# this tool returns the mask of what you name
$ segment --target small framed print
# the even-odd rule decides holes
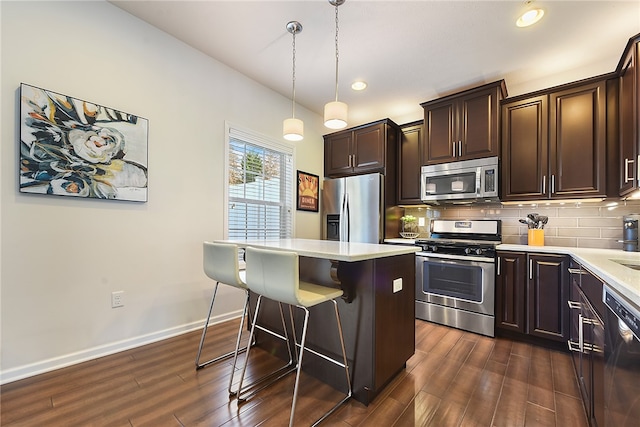
[[[300,171],[297,171],[297,210],[318,212],[319,179],[320,178],[316,175]]]

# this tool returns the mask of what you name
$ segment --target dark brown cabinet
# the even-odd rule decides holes
[[[543,254],[527,254],[520,252],[498,251],[496,282],[496,327],[556,341],[565,341],[569,335],[569,312],[566,303],[568,299],[568,260],[566,256]]]
[[[603,197],[607,196],[606,175],[607,121],[607,78],[597,78],[587,81],[555,88],[547,91],[502,102],[502,201],[522,200]]]
[[[396,154],[396,146],[399,132],[399,128],[392,120],[386,119],[380,121],[337,132],[324,136],[325,176],[330,177],[337,177],[377,172],[386,173],[389,166],[392,165],[393,172],[395,172]]]
[[[640,55],[640,42],[632,39],[628,45],[618,68],[619,80],[619,130],[620,152],[620,187],[619,192],[620,196],[625,196],[640,188],[640,141],[639,132],[640,120],[638,102],[640,102],[640,73],[637,62]]]
[[[568,272],[569,260],[566,256],[558,255],[529,254],[528,279],[528,334],[540,337],[565,342],[569,335],[569,312],[566,302],[568,298],[569,281]]]
[[[570,298],[568,302],[571,311],[570,322],[570,338],[568,343],[571,353],[578,382],[586,412],[592,427],[604,426],[604,330],[605,326],[602,320],[604,306],[602,300],[603,282],[573,260],[569,270],[571,279]]]
[[[525,324],[526,280],[527,271],[526,262],[526,253],[520,252],[499,252],[497,262],[496,279],[496,325],[497,327],[522,333],[526,333]]]
[[[424,164],[435,164],[486,157],[498,156],[500,148],[499,143],[500,121],[500,102],[506,95],[506,87],[503,79],[496,82],[420,104],[424,110],[424,124],[425,128],[424,149]]]
[[[417,204],[421,203],[420,192],[421,154],[421,143],[423,136],[423,122],[419,121],[406,124],[401,126],[401,130],[400,139],[398,145],[398,184],[397,195],[398,197],[397,204]]]

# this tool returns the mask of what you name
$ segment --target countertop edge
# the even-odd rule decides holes
[[[268,239],[260,240],[250,239],[248,240],[215,240],[215,242],[234,243],[241,247],[253,246],[267,248],[275,250],[292,251],[297,252],[299,256],[328,259],[337,261],[354,262],[402,255],[413,254],[421,249],[416,246],[411,246],[380,244],[340,242],[324,240],[302,239]]]
[[[619,250],[609,249],[582,248],[551,246],[537,246],[510,244],[501,244],[495,248],[500,251],[511,251],[533,253],[543,253],[569,255],[582,265],[593,274],[601,279],[610,288],[634,305],[636,309],[640,309],[640,271],[623,266],[612,260],[631,261],[640,265],[640,252],[627,252]]]

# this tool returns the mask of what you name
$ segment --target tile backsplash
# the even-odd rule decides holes
[[[510,244],[527,244],[527,226],[518,222],[520,218],[525,218],[530,213],[536,213],[550,217],[544,229],[545,237],[545,245],[552,246],[617,249],[622,249],[622,243],[617,242],[622,239],[622,217],[632,213],[640,213],[640,200],[633,201],[620,201],[616,206],[609,202],[589,203],[541,204],[533,205],[512,205],[490,204],[462,206],[454,205],[427,207],[405,207],[405,214],[410,214],[422,219],[421,237],[428,237],[429,223],[430,219],[502,219],[502,242]]]

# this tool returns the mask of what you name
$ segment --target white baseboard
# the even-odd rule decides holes
[[[0,371],[0,384],[4,384],[30,377],[80,363],[145,345],[193,331],[202,327],[204,318],[202,320],[136,337],[108,344],[61,356],[5,370]],[[210,324],[214,324],[224,322],[241,316],[242,310],[226,313],[211,319]],[[195,355],[198,348],[194,348],[194,364],[195,362]]]

